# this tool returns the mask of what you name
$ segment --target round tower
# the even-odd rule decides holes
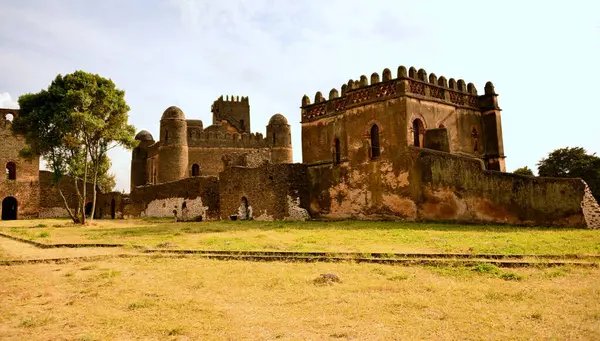
[[[164,111],[160,123],[160,144],[158,156],[158,167],[157,182],[161,183],[179,180],[188,177],[188,170],[187,172],[188,163],[187,123],[183,111],[175,106],[171,106]]]
[[[266,128],[268,145],[271,149],[271,163],[293,163],[293,154],[291,136],[291,128],[286,118],[280,114],[274,114],[271,118]]]
[[[154,140],[152,136],[148,131],[142,130],[135,136],[135,140],[139,141],[138,146],[133,149],[132,154],[131,168],[130,187],[131,190],[138,186],[145,185],[148,181],[148,177],[146,165],[147,163],[148,147],[153,144],[154,144]]]

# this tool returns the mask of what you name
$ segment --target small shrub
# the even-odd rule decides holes
[[[130,303],[127,307],[128,310],[135,310],[144,308],[148,307],[152,305],[150,302],[143,301],[141,302],[136,302]]]
[[[44,224],[43,224],[38,224],[33,227],[35,228],[43,228],[48,226]]]
[[[481,263],[471,269],[473,271],[481,273],[485,273],[489,274],[496,275],[500,274],[500,269],[496,266],[492,264],[486,263]]]
[[[388,278],[388,280],[393,281],[401,281],[409,279],[409,276],[405,274],[396,274],[398,275],[394,275]]]
[[[523,279],[524,278],[520,275],[510,272],[506,273],[502,273],[499,277],[504,280],[512,280],[519,281]]]
[[[50,234],[48,232],[44,231],[42,232],[37,236],[40,238],[46,238],[50,236]]]
[[[537,313],[534,313],[530,315],[529,314],[529,318],[538,320],[542,318],[542,315],[543,314],[535,312]]]

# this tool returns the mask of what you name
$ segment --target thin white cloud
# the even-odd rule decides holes
[[[17,101],[12,99],[11,95],[6,92],[2,92],[4,93],[0,93],[0,108],[14,109],[18,109],[19,107]]]
[[[0,27],[0,90],[9,92],[14,97],[46,87],[57,74],[81,69],[111,78],[126,92],[126,98],[131,108],[130,123],[157,136],[161,112],[170,105],[179,105],[189,118],[198,118],[210,125],[210,103],[220,95],[250,96],[253,131],[263,132],[271,115],[281,111],[291,123],[295,161],[301,162],[300,99],[305,93],[312,98],[317,90],[326,93],[351,79],[389,68],[394,72],[399,64],[426,68],[429,72],[474,82],[480,92],[488,79],[495,83],[503,113],[504,139],[509,170],[527,165],[533,168],[538,160],[553,148],[579,143],[590,151],[600,152],[594,128],[600,123],[584,101],[574,102],[568,98],[593,98],[600,47],[586,42],[597,40],[598,29],[593,27],[595,9],[572,3],[563,5],[509,0],[492,5],[476,2],[376,0],[368,3],[358,0],[222,0],[170,0],[81,2],[77,0],[10,2],[0,0],[3,16]],[[111,154],[118,189],[129,189],[130,152],[114,149]],[[589,122],[574,129],[564,129],[563,118],[567,112],[577,116],[578,122]],[[568,65],[580,66],[585,72],[569,71]],[[560,82],[560,95],[548,97]],[[540,141],[523,148],[523,139]]]

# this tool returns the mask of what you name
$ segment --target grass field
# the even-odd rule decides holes
[[[433,253],[438,252],[520,254],[600,254],[600,232],[582,229],[525,228],[521,227],[461,225],[436,223],[430,224],[399,222],[346,221],[334,222],[237,222],[227,221],[192,223],[174,223],[169,220],[157,219],[153,220],[99,220],[86,227],[74,226],[66,220],[24,220],[0,222],[0,232],[46,243],[120,243],[141,245],[152,247],[168,242],[176,248],[185,249],[224,250],[250,250],[360,252],[414,252]]]
[[[3,340],[401,340],[521,340],[542,339],[565,340],[600,340],[600,269],[571,268],[502,270],[489,266],[466,268],[398,267],[385,265],[336,263],[257,263],[234,261],[215,261],[192,258],[153,258],[118,259],[88,263],[44,264],[0,267],[0,334]],[[313,281],[323,273],[335,273],[343,282],[330,285],[320,285]]]

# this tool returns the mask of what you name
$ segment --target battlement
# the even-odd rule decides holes
[[[238,134],[238,133],[231,134],[218,131],[216,132],[207,132],[203,131],[198,133],[193,133],[188,139],[188,147],[214,147],[237,148],[260,148],[267,147],[267,142],[262,133],[253,133],[249,134],[245,133]]]
[[[226,120],[232,125],[236,127],[239,131],[249,133],[251,132],[250,119],[250,110],[248,97],[233,96],[226,95],[228,96],[221,96],[212,104],[211,111],[213,115],[213,124],[215,124],[219,121]]]
[[[247,96],[246,97],[242,96],[243,97],[237,96],[233,96],[233,94],[230,98],[229,95],[222,95],[214,102],[229,102],[238,103],[236,102],[243,103],[249,103],[249,100]]]
[[[330,90],[328,99],[324,98],[323,94],[319,91],[315,94],[314,103],[310,103],[310,98],[305,94],[302,99],[302,123],[318,119],[322,117],[336,115],[348,109],[370,103],[402,96],[406,96],[448,104],[453,106],[479,110],[488,105],[487,101],[482,101],[482,97],[496,96],[493,84],[488,81],[485,86],[485,95],[479,97],[474,83],[467,83],[461,79],[447,78],[443,76],[438,77],[433,73],[429,74],[423,69],[418,70],[413,66],[407,70],[405,66],[399,66],[397,72],[397,77],[393,78],[390,69],[384,69],[381,78],[376,72],[371,75],[370,80],[364,74],[357,80],[350,79],[347,84],[341,85],[341,93],[335,88]]]

